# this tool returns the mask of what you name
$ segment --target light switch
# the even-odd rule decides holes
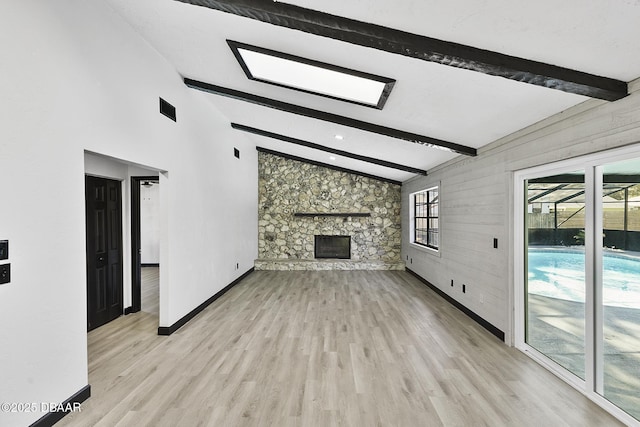
[[[10,264],[3,264],[1,265],[0,266],[0,284],[10,283]]]

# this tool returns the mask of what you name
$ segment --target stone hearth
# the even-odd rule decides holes
[[[282,270],[286,271],[293,270],[299,271],[300,270],[396,270],[405,270],[405,264],[401,262],[396,263],[377,261],[359,261],[335,259],[298,260],[294,259],[258,259],[255,262],[255,270]]]

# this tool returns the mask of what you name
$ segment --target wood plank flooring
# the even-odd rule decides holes
[[[159,267],[141,267],[141,310],[147,313],[159,315]]]
[[[82,412],[72,413],[58,424],[62,426],[490,426],[611,426],[622,425],[590,401],[518,351],[505,345],[406,272],[372,271],[278,272],[257,270],[168,338],[156,335],[157,316],[142,312],[126,316],[89,333],[89,378],[93,396],[82,405]]]

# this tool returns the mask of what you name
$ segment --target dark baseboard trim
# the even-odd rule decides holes
[[[141,263],[140,266],[143,267],[158,267],[161,265],[158,263]]]
[[[176,331],[194,317],[202,311],[209,305],[219,298],[229,290],[239,283],[250,274],[254,271],[254,266],[246,272],[224,288],[207,300],[169,327],[158,327],[158,335],[168,336]]]
[[[124,315],[127,315],[135,312],[132,306],[131,306],[124,308]]]
[[[505,342],[505,333],[478,315],[456,300],[441,290],[436,287],[417,273],[408,268],[405,270],[433,290],[447,301],[460,310],[491,333],[502,341]]]
[[[42,417],[31,425],[30,427],[51,427],[67,415],[72,410],[66,411],[61,411],[55,412],[50,412]],[[78,405],[87,400],[91,395],[91,386],[87,385],[61,404],[62,408],[73,407],[75,403]]]

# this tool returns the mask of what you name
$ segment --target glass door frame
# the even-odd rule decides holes
[[[514,311],[513,322],[513,332],[514,346],[623,422],[629,425],[639,425],[637,420],[603,397],[603,307],[602,303],[603,209],[602,203],[603,171],[605,165],[635,157],[640,157],[640,143],[635,145],[588,155],[513,172],[513,231],[513,286],[512,290]],[[584,169],[585,175],[585,343],[585,381],[579,378],[525,342],[526,312],[527,308],[525,302],[526,253],[527,241],[526,235],[527,193],[525,187],[527,180],[571,172]]]

